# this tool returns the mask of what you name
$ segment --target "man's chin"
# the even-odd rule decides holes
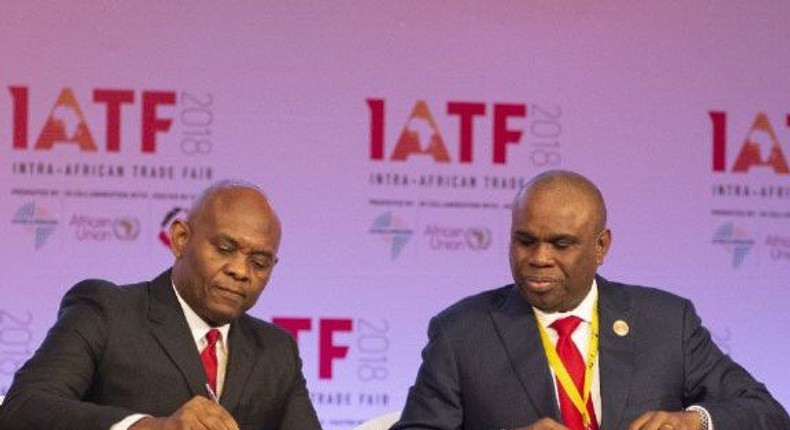
[[[527,285],[522,284],[520,287],[520,291],[523,296],[531,306],[547,313],[552,313],[560,311],[562,304],[560,300],[554,296],[552,288],[544,289],[534,289]]]
[[[220,326],[229,323],[236,318],[241,314],[237,309],[233,308],[227,308],[223,307],[209,310],[204,318],[210,325],[215,326]]]
[[[534,307],[540,310],[545,313],[554,313],[560,311],[560,306],[556,303],[539,300],[534,300],[529,303]]]

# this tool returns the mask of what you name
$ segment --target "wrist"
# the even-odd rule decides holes
[[[154,418],[150,416],[145,416],[132,424],[129,428],[129,430],[143,430],[150,429],[154,422]]]
[[[709,412],[703,407],[698,405],[693,405],[686,408],[687,413],[688,412],[696,413],[699,419],[699,423],[698,430],[713,430],[712,422],[710,416]]]

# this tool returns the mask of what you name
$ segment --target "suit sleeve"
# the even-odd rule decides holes
[[[690,302],[686,302],[684,330],[684,343],[686,374],[685,396],[687,404],[698,404],[710,412],[715,430],[735,430],[748,429],[763,430],[790,429],[790,418],[780,404],[769,394],[764,385],[755,380],[747,371],[722,352],[713,342],[709,332],[702,326],[699,318]]]
[[[321,430],[321,426],[319,422],[314,408],[310,399],[302,369],[301,361],[296,343],[292,337],[288,336],[289,347],[295,364],[292,387],[284,408],[283,415],[281,421],[280,430]]]
[[[55,325],[51,328],[42,344],[30,360],[17,371],[0,413],[0,426],[3,430],[56,429],[108,429],[111,425],[134,412],[121,408],[99,405],[86,400],[90,398],[97,363],[101,356],[108,334],[108,323],[109,304],[114,287],[109,288],[100,281],[83,281],[72,288],[63,298]]]
[[[463,425],[463,416],[460,381],[455,354],[447,336],[443,336],[440,320],[433,318],[429,325],[428,333],[429,341],[422,353],[423,360],[415,383],[410,389],[400,421],[394,425],[390,430],[415,430],[419,429],[450,430],[461,429]]]

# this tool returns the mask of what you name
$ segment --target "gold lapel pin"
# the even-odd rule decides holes
[[[613,330],[617,335],[622,337],[627,335],[629,331],[629,327],[627,323],[625,321],[621,320],[616,320],[613,324]]]

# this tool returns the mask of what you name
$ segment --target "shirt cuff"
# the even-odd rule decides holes
[[[108,430],[127,430],[134,424],[141,419],[150,416],[145,414],[133,414],[114,424]]]
[[[684,410],[689,411],[694,411],[699,413],[703,415],[703,425],[701,430],[714,430],[714,425],[710,413],[703,407],[699,405],[691,405]]]

